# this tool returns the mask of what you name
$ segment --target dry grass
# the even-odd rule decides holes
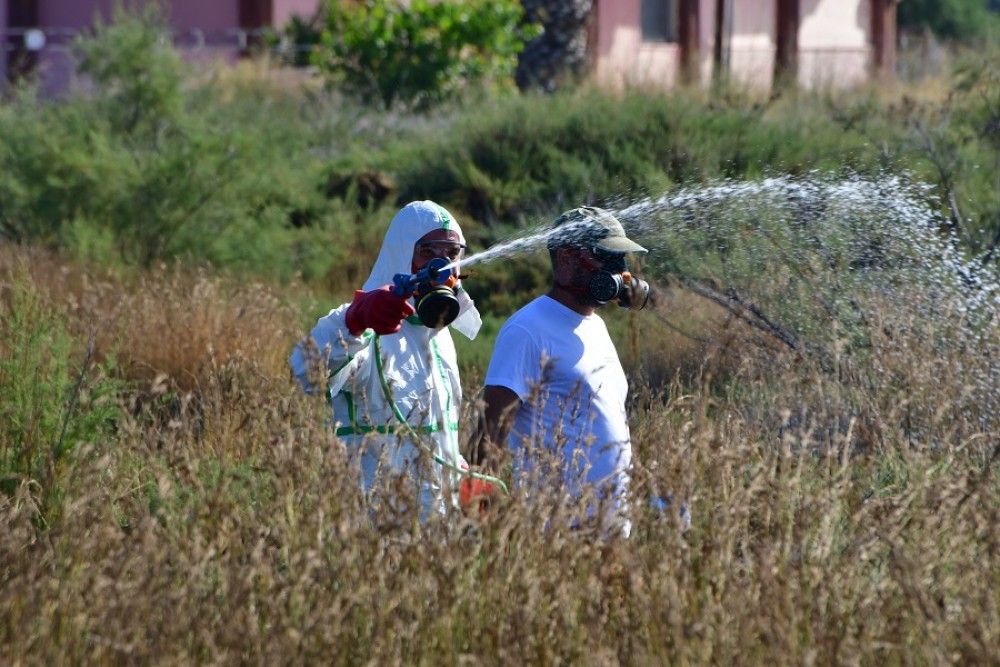
[[[108,330],[125,375],[137,381],[124,395],[113,438],[80,444],[57,480],[63,491],[60,518],[42,529],[38,481],[26,480],[0,503],[0,661],[7,663],[136,662],[450,664],[540,663],[625,664],[829,664],[992,663],[1000,653],[1000,611],[998,434],[989,399],[962,393],[975,366],[1000,343],[996,330],[985,349],[942,355],[922,330],[884,303],[870,362],[849,356],[831,368],[755,346],[724,366],[727,382],[634,386],[635,495],[671,492],[690,501],[695,521],[686,533],[676,518],[635,505],[633,538],[621,541],[566,527],[575,508],[514,495],[482,527],[454,515],[419,527],[411,513],[370,517],[357,492],[344,450],[325,428],[323,399],[301,396],[282,367],[295,323],[267,290],[168,271],[138,278],[101,277],[51,258],[33,257],[29,275],[66,312],[71,331]],[[168,421],[154,402],[133,400],[162,371],[177,384],[165,387],[176,399]]]
[[[39,291],[63,309],[69,331],[80,340],[94,340],[99,358],[113,356],[125,378],[184,392],[191,391],[210,376],[211,370],[238,358],[252,360],[275,377],[286,373],[287,352],[301,332],[297,331],[296,313],[263,285],[213,278],[204,271],[161,266],[145,274],[116,275],[102,268],[84,267],[67,262],[46,251],[2,248],[0,252],[0,275],[22,270]]]

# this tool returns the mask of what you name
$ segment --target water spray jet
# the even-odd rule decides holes
[[[813,172],[802,176],[778,176],[755,181],[725,181],[687,187],[617,206],[612,212],[630,235],[652,251],[643,271],[661,283],[667,279],[720,306],[794,350],[828,358],[820,365],[832,368],[838,355],[847,354],[860,363],[872,348],[876,327],[904,326],[910,318],[934,333],[932,343],[943,357],[967,359],[967,350],[982,350],[982,358],[965,366],[978,405],[1000,407],[1000,354],[996,315],[1000,308],[1000,280],[995,269],[964,256],[955,237],[947,235],[931,187],[897,174],[833,176]],[[566,229],[534,228],[525,235],[502,242],[458,262],[456,268],[483,264],[541,250],[555,233],[566,233]]]

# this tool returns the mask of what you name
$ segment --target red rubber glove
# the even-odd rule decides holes
[[[486,518],[491,504],[500,496],[500,489],[494,484],[488,481],[464,475],[459,486],[459,503],[461,508],[467,515],[471,514],[473,508],[477,509],[480,520]]]
[[[397,333],[400,329],[402,320],[414,313],[414,309],[407,299],[393,293],[391,286],[386,286],[367,292],[355,291],[354,298],[346,313],[345,319],[349,332],[355,336],[359,335],[366,329],[370,328],[380,335]]]

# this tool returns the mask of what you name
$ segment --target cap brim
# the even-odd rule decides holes
[[[624,237],[607,237],[595,243],[595,246],[611,252],[621,252],[648,253],[647,249],[640,245]]]

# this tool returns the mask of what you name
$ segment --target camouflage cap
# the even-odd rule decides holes
[[[547,245],[550,250],[562,246],[596,247],[609,252],[624,253],[630,252],[639,253],[646,253],[647,249],[627,238],[622,225],[610,212],[597,207],[586,206],[569,210],[561,214],[553,223],[553,229],[563,228],[563,231],[554,233],[549,237]]]

